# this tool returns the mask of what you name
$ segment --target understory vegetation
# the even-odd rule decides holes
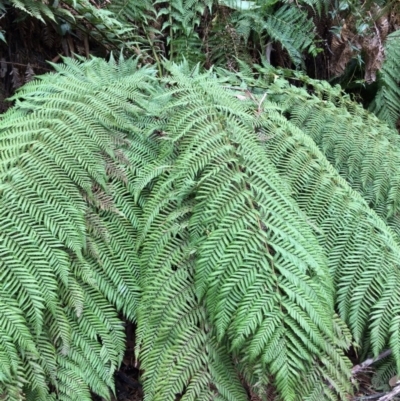
[[[10,401],[89,401],[98,396],[109,401],[114,395],[114,379],[125,354],[125,322],[134,324],[135,362],[146,401],[289,401],[362,400],[364,396],[381,401],[392,401],[400,392],[397,376],[400,369],[400,141],[398,132],[400,107],[400,9],[397,1],[334,1],[322,0],[274,1],[192,0],[99,2],[82,0],[50,3],[28,0],[2,2],[2,48],[0,67],[4,97],[11,95],[0,122],[0,399]],[[32,34],[41,31],[33,48]]]

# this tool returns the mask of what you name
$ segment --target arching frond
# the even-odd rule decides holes
[[[137,225],[136,210],[127,199],[126,159],[121,150],[128,145],[124,137],[131,130],[132,118],[140,108],[139,89],[148,86],[153,73],[149,68],[136,72],[136,62],[129,61],[120,66],[112,60],[108,63],[97,59],[84,63],[65,59],[66,65],[57,67],[58,73],[47,75],[26,85],[15,97],[16,106],[2,117],[0,124],[0,218],[2,225],[0,236],[2,286],[0,324],[1,386],[8,400],[20,400],[25,390],[38,400],[51,400],[50,387],[54,388],[57,399],[91,400],[90,390],[107,398],[113,382],[113,373],[119,365],[124,351],[124,332],[117,315],[118,309],[134,320],[139,296],[138,275],[138,259],[131,245],[135,240]]]
[[[306,84],[315,86],[315,96],[311,95],[304,89],[286,85],[274,91],[273,99],[278,101],[283,106],[283,111],[290,121],[311,137],[339,173],[354,189],[358,191],[379,216],[384,219],[395,232],[400,235],[399,213],[400,207],[398,188],[399,166],[400,154],[398,149],[400,144],[397,132],[351,101],[339,91],[333,89],[328,85],[318,85],[316,81],[307,80]]]
[[[369,207],[359,194],[351,189],[326,160],[310,138],[295,128],[265,103],[268,120],[263,131],[264,135],[271,136],[271,127],[274,126],[273,137],[264,142],[266,151],[287,181],[291,186],[292,194],[301,208],[307,215],[310,224],[315,227],[317,235],[328,257],[330,270],[337,287],[337,303],[341,317],[348,323],[357,342],[365,346],[369,343],[374,354],[378,354],[387,344],[397,348],[397,306],[399,294],[395,289],[399,282],[398,260],[399,248],[393,233]]]
[[[258,333],[258,348],[254,348],[252,359],[262,363],[264,375],[272,374],[284,400],[294,400],[303,374],[312,370],[315,362],[340,364],[343,375],[339,387],[345,388],[347,363],[337,346],[338,342],[332,322],[333,304],[330,281],[319,246],[309,226],[300,223],[305,217],[298,209],[270,163],[265,158],[264,152],[254,136],[252,110],[223,90],[210,74],[203,76],[193,71],[186,74],[173,66],[170,81],[169,103],[156,115],[167,122],[161,129],[168,135],[162,138],[173,164],[163,159],[160,163],[171,166],[158,179],[146,206],[141,237],[144,245],[142,259],[155,267],[155,273],[142,273],[149,281],[143,282],[144,296],[149,292],[149,301],[144,304],[141,337],[143,344],[141,351],[144,361],[150,360],[150,354],[163,355],[152,341],[146,346],[144,339],[159,336],[165,341],[178,335],[164,337],[158,332],[145,332],[154,327],[161,331],[161,313],[166,317],[179,306],[171,305],[189,291],[187,271],[193,270],[196,290],[190,297],[197,295],[198,302],[206,307],[217,341],[227,341],[229,348],[240,358],[244,358],[246,347],[251,346]],[[162,370],[163,362],[159,359],[145,365],[148,388],[154,389],[153,379]],[[181,299],[181,314],[190,307],[189,300]],[[168,323],[176,330],[177,317]],[[160,299],[162,287],[168,297]],[[156,321],[150,323],[156,313],[160,314]],[[184,255],[196,259],[184,261]],[[149,308],[157,309],[154,313],[148,313]],[[197,343],[192,356],[201,344]],[[148,399],[156,399],[157,392]],[[187,222],[181,220],[187,214]],[[315,361],[310,353],[315,352]],[[197,327],[200,323],[192,319]]]

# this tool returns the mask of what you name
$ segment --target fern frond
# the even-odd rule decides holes
[[[297,7],[291,6],[289,7],[283,6],[272,15],[269,16],[265,22],[264,28],[272,40],[280,42],[287,51],[294,64],[298,66],[302,64],[302,53],[304,50],[311,49],[314,39],[314,24],[309,18],[306,12]]]
[[[251,98],[264,112],[264,121],[256,124],[255,129],[260,140],[285,181],[290,184],[291,194],[305,213],[328,257],[330,269],[336,285],[337,303],[340,316],[347,322],[357,343],[361,345],[363,354],[376,354],[389,346],[394,350],[397,367],[399,363],[398,319],[399,285],[398,261],[399,257],[398,238],[375,213],[358,193],[352,190],[339,173],[353,185],[385,219],[394,216],[387,211],[392,211],[397,198],[393,190],[396,186],[397,137],[396,133],[329,86],[307,81],[321,98],[309,94],[303,89],[290,86],[287,81],[278,78],[275,71],[270,82],[248,80],[249,84],[255,87]],[[333,168],[317,148],[315,141],[338,169]],[[387,192],[380,192],[381,183],[392,179],[393,183],[389,182]],[[381,154],[378,163],[370,159],[368,152],[374,155]],[[394,218],[391,225],[396,227],[397,223]],[[267,98],[278,103],[268,103]],[[393,166],[394,172],[387,167]]]
[[[109,63],[99,60],[84,63],[68,60],[54,73],[31,82],[15,95],[16,106],[2,117],[0,124],[0,194],[2,230],[0,234],[2,284],[1,304],[5,306],[0,319],[0,358],[4,364],[0,369],[1,386],[10,401],[20,400],[25,389],[30,397],[42,401],[52,399],[54,395],[61,400],[90,400],[92,391],[108,399],[113,382],[113,374],[121,362],[124,349],[124,331],[116,312],[123,311],[130,319],[135,320],[139,294],[138,280],[139,262],[132,245],[135,241],[138,224],[138,207],[131,207],[126,177],[128,173],[127,160],[121,150],[129,145],[125,137],[131,130],[134,116],[146,101],[144,93],[152,79],[153,70],[145,69],[138,72],[134,61],[116,63],[112,58]]]
[[[311,139],[293,126],[272,109],[266,108],[268,119],[264,129],[266,135],[270,137],[264,144],[267,152],[275,163],[282,175],[291,186],[292,194],[301,208],[306,213],[310,223],[317,228],[317,235],[328,257],[330,270],[337,287],[337,303],[341,317],[348,323],[357,342],[364,345],[367,337],[370,342],[373,353],[378,354],[388,343],[397,348],[397,304],[400,294],[393,289],[399,285],[398,259],[399,247],[391,230],[387,228],[383,222],[368,206],[358,193],[352,190],[325,159]],[[395,355],[398,362],[400,355]]]
[[[46,17],[54,21],[55,21],[55,16],[53,12],[49,6],[41,2],[25,1],[18,0],[14,0],[10,3],[15,7],[36,18],[45,23],[44,17]],[[72,14],[69,15],[72,17]]]
[[[398,153],[399,143],[398,133],[376,118],[342,92],[339,86],[333,87],[325,82],[311,79],[301,73],[259,67],[259,71],[263,77],[259,79],[253,79],[249,73],[245,73],[239,76],[256,92],[267,93],[269,99],[277,103],[286,117],[295,125],[312,138],[315,143],[350,186],[361,194],[371,208],[399,235],[399,226],[398,176],[399,172],[398,162],[400,154]],[[286,79],[300,81],[306,88],[290,85]]]
[[[284,5],[273,12],[269,7],[263,12],[250,10],[246,12],[242,12],[239,19],[237,28],[239,32],[248,32],[249,35],[252,28],[262,37],[268,36],[270,41],[277,42],[287,51],[292,62],[298,67],[303,64],[303,60],[302,55],[304,51],[315,51],[314,40],[314,33],[315,27],[305,11],[294,5]],[[268,44],[263,38],[264,46]]]
[[[395,128],[400,116],[400,91],[399,84],[400,64],[399,60],[400,56],[400,31],[396,31],[387,36],[385,47],[385,60],[378,75],[378,80],[379,88],[372,103],[369,108],[375,114],[393,128]]]
[[[151,180],[143,181],[142,176],[148,169],[138,175],[135,185],[137,191],[142,194],[144,186],[152,188],[144,205],[140,241],[138,245],[141,249],[142,266],[141,281],[144,290],[139,309],[137,337],[137,352],[145,372],[143,376],[145,396],[145,400],[174,400],[177,394],[182,394],[182,400],[215,400],[215,392],[210,386],[215,385],[225,400],[247,400],[239,381],[235,379],[233,366],[229,356],[220,346],[212,342],[211,329],[207,321],[205,310],[197,301],[193,279],[193,257],[187,225],[192,206],[190,200],[179,207],[172,194],[168,194],[169,184],[168,174],[164,180],[164,169],[157,169],[154,158],[150,167],[159,173],[155,176],[151,174]]]
[[[199,1],[189,0],[174,0],[166,4],[158,10],[157,14],[158,18],[162,17],[164,20],[161,31],[167,33],[167,43],[169,47],[169,60],[183,60],[181,59],[191,60],[193,65],[201,61],[200,57],[204,59],[202,48],[202,41],[195,29],[201,24],[201,17],[207,8],[211,10],[213,0],[203,0]]]
[[[288,86],[284,89],[279,89],[274,96],[283,107],[283,111],[294,124],[300,128],[311,137],[332,164],[354,189],[360,192],[370,207],[374,209],[380,217],[384,219],[395,232],[400,236],[400,205],[398,193],[398,176],[400,172],[398,165],[400,159],[398,134],[359,106],[351,102],[339,93],[332,92],[332,99],[328,97],[331,90],[327,87],[320,91],[318,97],[309,94],[303,89]]]
[[[156,267],[154,274],[142,272],[150,278],[142,284],[144,291],[143,299],[149,294],[149,300],[141,314],[146,318],[139,325],[161,329],[161,312],[167,317],[179,308],[171,305],[187,291],[187,270],[193,268],[198,301],[205,304],[217,341],[227,341],[229,349],[242,358],[246,347],[258,332],[263,337],[263,343],[253,357],[262,364],[264,376],[272,374],[283,399],[294,400],[303,374],[312,370],[315,362],[311,354],[321,363],[340,365],[343,375],[340,379],[342,388],[346,388],[347,362],[338,348],[332,324],[333,303],[330,281],[323,258],[311,229],[300,222],[305,218],[290,197],[285,186],[277,177],[273,166],[265,159],[263,150],[254,138],[252,110],[223,90],[210,74],[203,76],[192,71],[187,74],[181,72],[178,67],[172,67],[171,90],[164,97],[168,96],[169,102],[157,116],[167,121],[162,131],[168,133],[166,153],[176,160],[152,188],[152,194],[145,208],[141,240],[144,245],[143,260]],[[184,268],[183,256],[187,242],[187,253],[196,255],[192,267]],[[145,364],[150,383],[161,365]],[[179,220],[173,226],[167,216],[174,215],[183,216],[188,213],[187,224]],[[155,343],[151,342],[142,353],[144,360],[150,359],[149,353],[154,351]],[[152,323],[148,323],[154,314],[147,311],[153,306],[160,316]],[[181,299],[178,303],[184,312],[190,301]],[[139,338],[153,338],[157,331],[152,334],[143,331]],[[160,298],[162,286],[166,287],[166,298]],[[168,324],[176,328],[178,318]],[[273,315],[277,324],[270,326]],[[270,332],[265,332],[265,326],[271,327]],[[196,247],[190,252],[192,242]],[[154,388],[154,384],[149,384],[149,390]],[[185,226],[191,235],[185,234]],[[163,160],[164,166],[171,163]]]

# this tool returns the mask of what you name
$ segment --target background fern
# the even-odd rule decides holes
[[[379,75],[379,89],[369,109],[394,129],[397,125],[400,112],[400,98],[399,79],[400,65],[399,61],[400,53],[400,32],[395,30],[387,39],[385,49],[385,54],[386,58]]]
[[[118,43],[129,38],[129,33],[133,28],[128,26],[125,21],[112,11],[105,9],[100,2],[98,6],[87,0],[71,1],[65,1],[60,4],[57,2],[51,5],[44,1],[20,0],[7,0],[1,2],[0,8],[5,14],[9,9],[12,6],[22,11],[23,16],[30,16],[40,21],[44,24],[49,23],[53,23],[58,26],[59,32],[64,35],[69,32],[75,27],[80,31],[100,42]],[[6,36],[4,31],[2,31],[0,38],[6,42]],[[91,25],[92,29],[88,29],[88,25]]]

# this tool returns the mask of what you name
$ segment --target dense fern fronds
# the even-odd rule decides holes
[[[313,373],[324,383],[324,378],[332,373],[332,366],[341,366],[334,380],[336,390],[343,395],[349,391],[346,374],[348,365],[338,346],[345,345],[338,339],[333,320],[333,303],[330,280],[322,252],[310,227],[302,222],[305,218],[295,204],[259,145],[253,131],[253,110],[222,89],[212,75],[200,75],[195,71],[183,72],[172,66],[172,76],[166,81],[172,90],[161,98],[170,100],[157,115],[156,127],[163,133],[162,138],[170,161],[164,161],[149,170],[161,172],[146,203],[140,238],[143,242],[142,260],[155,266],[142,272],[143,310],[139,316],[140,354],[146,374],[144,388],[150,392],[148,400],[157,399],[158,392],[152,393],[150,389],[162,388],[162,384],[157,377],[167,369],[187,371],[204,345],[190,327],[202,326],[198,317],[191,316],[197,308],[206,308],[206,316],[214,341],[227,344],[232,354],[252,365],[258,363],[264,379],[270,375],[275,377],[274,382],[284,400],[303,399],[298,387],[304,376]],[[183,359],[167,357],[169,350],[177,348],[180,337],[190,339]],[[190,376],[170,389],[172,394],[182,392],[186,386],[191,387]],[[199,306],[189,302],[188,297],[197,299]],[[194,276],[195,292],[188,271]],[[179,320],[190,322],[181,326]],[[314,369],[319,362],[321,371]],[[164,325],[171,327],[164,333]],[[218,391],[220,382],[214,381]],[[198,370],[202,364],[193,364]],[[239,399],[232,395],[226,399]],[[161,166],[168,166],[163,173]],[[165,122],[160,128],[160,119]]]
[[[159,14],[168,16],[163,28],[168,28],[174,33],[180,30],[187,36],[192,35],[194,28],[200,24],[200,19],[206,8],[211,8],[213,1],[211,0],[203,0],[199,1],[191,0],[175,0],[166,2],[166,7],[160,9]],[[175,35],[171,35],[169,39],[172,40]]]
[[[120,363],[124,349],[124,331],[117,314],[118,310],[135,320],[139,291],[138,281],[139,261],[131,245],[136,237],[137,208],[127,198],[126,159],[120,151],[126,144],[124,136],[132,130],[132,118],[140,108],[140,88],[148,88],[153,72],[148,68],[135,73],[136,65],[133,61],[120,64],[95,60],[84,64],[66,59],[64,65],[55,67],[58,72],[33,81],[15,96],[16,106],[4,115],[0,123],[1,230],[0,237],[1,260],[0,371],[0,391],[7,401],[20,400],[25,390],[37,400],[57,399],[62,400],[90,400],[90,390],[108,398],[113,382],[113,373]]]
[[[232,360],[224,346],[215,342],[212,335],[212,330],[206,318],[206,311],[197,301],[193,279],[193,249],[191,249],[187,227],[187,216],[191,209],[190,204],[177,208],[173,199],[169,198],[164,200],[172,209],[166,208],[159,214],[151,206],[155,205],[150,198],[144,209],[144,218],[155,218],[149,229],[153,229],[150,235],[143,236],[142,258],[143,262],[142,283],[144,291],[139,310],[137,345],[141,366],[144,370],[143,380],[146,400],[174,400],[177,394],[182,394],[182,400],[213,400],[218,394],[219,400],[247,400],[246,395],[235,373]],[[217,390],[212,389],[212,385],[216,386]],[[157,184],[152,191],[158,189]]]
[[[242,78],[250,88],[259,88],[254,90],[263,93],[267,92],[270,99],[278,103],[286,118],[311,137],[330,162],[353,189],[357,190],[380,217],[384,219],[395,232],[400,236],[400,208],[398,188],[399,166],[400,155],[399,150],[399,137],[397,131],[389,127],[344,94],[338,86],[334,87],[325,82],[311,79],[300,73],[259,67],[262,78],[254,79],[249,73],[241,74]],[[301,82],[300,87],[290,84],[289,79],[293,82]]]
[[[137,323],[137,357],[141,365],[145,400],[197,400],[246,401],[245,387],[265,398],[268,386],[273,386],[281,401],[344,400],[352,393],[349,362],[344,354],[354,339],[361,353],[377,353],[390,346],[394,361],[400,369],[399,317],[400,313],[400,247],[397,236],[383,221],[397,215],[397,195],[387,189],[386,174],[396,174],[397,140],[395,133],[331,87],[308,81],[312,94],[291,85],[274,70],[267,77],[247,78],[243,74],[202,73],[185,65],[165,64],[166,75],[160,82],[151,68],[138,69],[134,60],[116,63],[112,58],[109,63],[96,59],[87,62],[67,60],[53,73],[30,83],[14,97],[17,105],[0,120],[0,216],[2,224],[0,235],[0,393],[12,401],[21,399],[24,392],[28,400],[90,400],[90,391],[107,398],[124,348],[123,331],[117,312]],[[375,149],[381,165],[364,165],[365,151],[354,146],[362,140]],[[308,82],[298,74],[297,81]]]
[[[400,360],[398,337],[398,304],[400,294],[395,289],[400,285],[398,263],[400,250],[393,233],[375,213],[368,206],[358,193],[353,191],[326,160],[309,137],[276,112],[277,105],[264,102],[262,106],[265,113],[265,122],[258,128],[268,156],[272,158],[283,177],[290,185],[292,195],[300,207],[307,215],[309,223],[315,227],[317,236],[328,258],[331,273],[334,278],[337,290],[337,302],[340,315],[349,325],[356,340],[363,347],[364,353],[370,350],[377,355],[385,346],[390,345],[396,352],[395,358],[398,364]],[[275,89],[272,85],[270,90],[279,93],[281,88],[277,81]]]
[[[129,45],[129,39],[133,41],[132,32],[132,28],[127,25],[125,20],[103,6],[101,3],[93,2],[86,0],[73,1],[67,0],[50,4],[46,1],[24,0],[5,0],[0,2],[0,8],[5,14],[11,6],[19,10],[22,18],[30,16],[40,21],[45,24],[50,23],[58,25],[60,33],[64,34],[71,31],[73,27],[99,42],[103,42],[106,45],[122,45],[122,41]],[[2,40],[4,40],[4,31],[2,31]]]
[[[400,31],[396,31],[391,34],[388,37],[385,44],[385,60],[378,76],[379,90],[375,96],[374,100],[370,106],[370,110],[376,114],[381,119],[390,125],[391,127],[395,128],[400,116],[400,89],[399,85],[400,63]]]
[[[376,355],[387,346],[392,347],[396,354],[392,360],[399,366],[398,320],[399,284],[399,254],[398,237],[369,209],[370,204],[398,232],[398,198],[396,194],[398,171],[398,137],[396,132],[344,96],[337,88],[298,76],[291,78],[307,82],[308,90],[292,86],[285,80],[280,78],[280,72],[275,70],[268,73],[267,80],[244,78],[241,87],[251,91],[238,96],[244,100],[249,97],[264,111],[267,122],[264,129],[258,128],[259,138],[265,145],[267,155],[272,158],[282,175],[290,184],[292,194],[314,227],[329,259],[329,265],[337,287],[337,303],[340,316],[348,323],[364,355],[371,352]],[[338,172],[368,200],[369,205],[340,178]],[[319,146],[338,171],[334,170],[314,144]],[[317,96],[308,94],[311,88]],[[269,104],[266,99],[275,102]]]
[[[399,285],[398,254],[398,239],[369,210],[368,206],[364,203],[342,183],[338,185],[337,174],[316,150],[316,143],[351,186],[361,193],[371,207],[399,234],[399,219],[397,185],[399,171],[398,134],[345,96],[337,88],[299,76],[308,86],[308,91],[290,85],[287,81],[280,78],[277,71],[271,71],[271,79],[263,85],[262,80],[247,80],[250,85],[259,89],[252,89],[255,101],[263,105],[262,95],[278,102],[284,116],[290,120],[289,127],[279,118],[273,123],[273,111],[278,107],[276,103],[265,108],[269,122],[275,128],[263,130],[260,137],[281,172],[291,184],[292,192],[300,206],[308,215],[311,223],[319,228],[320,240],[327,252],[331,269],[337,285],[337,301],[340,314],[348,323],[364,354],[371,352],[376,355],[386,346],[392,347],[396,354],[384,366],[392,372],[399,369],[398,314],[396,307],[399,301],[397,289]],[[288,129],[292,123],[303,130]],[[346,211],[346,216],[341,218],[340,208]],[[315,142],[305,138],[303,132],[308,134]],[[366,232],[363,241],[359,240],[362,232]],[[314,91],[314,95],[309,94],[310,86]],[[278,126],[284,127],[279,134]],[[368,224],[376,227],[372,231]]]
[[[164,150],[159,151],[160,155],[150,160],[147,166],[137,171],[137,175],[132,184],[138,198],[142,197],[143,210],[137,247],[141,255],[142,267],[140,282],[143,292],[138,314],[137,350],[143,372],[145,400],[174,400],[177,394],[182,394],[182,400],[241,400],[246,401],[247,397],[239,381],[230,356],[225,345],[216,342],[203,305],[197,300],[194,283],[194,261],[195,249],[188,230],[189,218],[192,212],[193,200],[180,197],[177,189],[172,189],[169,171],[174,163],[175,153],[169,143]],[[163,99],[155,99],[155,104],[159,106],[152,109],[152,115],[163,121],[164,114],[163,107],[165,103]],[[152,140],[158,142],[157,136],[161,133],[161,144],[164,140],[163,126],[153,120],[153,128],[146,128],[152,131],[157,127],[157,133],[150,136]]]
[[[309,94],[306,90],[288,85],[278,89],[273,96],[283,106],[283,111],[293,123],[310,136],[323,152],[331,163],[355,190],[359,192],[379,216],[383,218],[400,237],[400,220],[399,181],[400,142],[397,132],[393,130],[336,90],[328,86],[315,88],[315,96]]]
[[[302,54],[306,51],[315,54],[316,50],[315,41],[315,27],[307,12],[295,5],[284,5],[274,11],[271,7],[263,5],[261,1],[259,9],[240,12],[239,20],[237,26],[237,30],[247,41],[253,29],[259,35],[263,45],[263,51],[265,52],[271,42],[279,42],[287,52],[290,58],[296,67],[302,66],[303,58]]]

